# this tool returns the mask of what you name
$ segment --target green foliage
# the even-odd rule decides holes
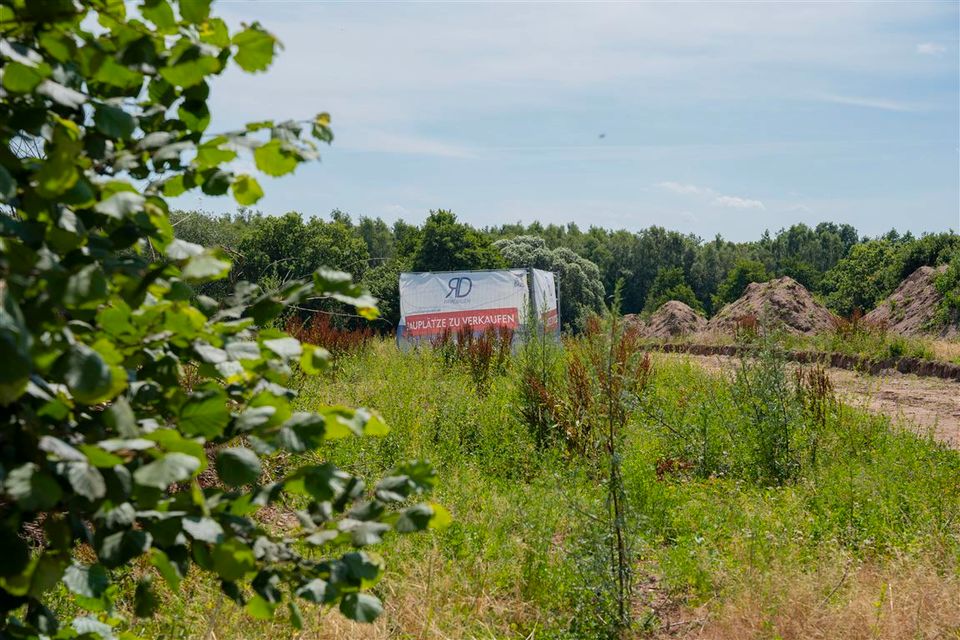
[[[652,313],[665,303],[672,300],[683,302],[698,312],[703,313],[703,308],[695,293],[687,282],[682,268],[676,267],[662,269],[658,272],[648,294],[646,303],[643,310],[646,315]]]
[[[564,326],[581,326],[588,316],[603,309],[604,293],[599,271],[596,265],[565,248],[549,249],[541,238],[530,236],[520,236],[506,240],[496,241],[495,246],[510,268],[526,268],[531,267],[553,272],[558,279],[560,295],[560,316]]]
[[[936,266],[949,263],[953,257],[960,251],[960,236],[954,233],[925,234],[913,240],[903,239],[898,243],[896,264],[892,265],[896,270],[895,278],[897,283],[906,278],[922,266]]]
[[[553,390],[560,384],[565,372],[561,345],[544,332],[537,332],[535,328],[535,319],[530,317],[526,329],[536,337],[522,341],[516,360],[516,393],[515,403],[519,417],[527,427],[535,443],[541,450],[561,444],[565,438],[556,419],[553,403],[549,402]]]
[[[935,284],[938,291],[943,297],[939,305],[935,321],[939,328],[951,325],[956,326],[960,320],[960,250],[956,250],[949,262],[945,271],[936,277]]]
[[[382,319],[389,323],[390,327],[395,328],[399,325],[400,317],[399,280],[400,273],[411,270],[404,259],[392,259],[376,265],[367,270],[363,276],[362,283],[378,301],[378,306]]]
[[[222,592],[258,618],[271,618],[282,601],[291,607],[322,589],[324,604],[338,604],[345,615],[368,622],[381,611],[375,597],[365,593],[383,574],[380,559],[348,548],[377,543],[388,530],[406,532],[429,527],[440,508],[407,504],[432,487],[435,478],[429,465],[399,465],[369,491],[364,481],[320,460],[262,478],[263,463],[281,451],[302,453],[344,436],[383,435],[387,428],[377,413],[334,405],[295,412],[291,373],[307,352],[314,371],[319,350],[266,327],[288,307],[317,297],[356,307],[360,314],[375,318],[375,300],[344,273],[311,266],[292,274],[273,292],[243,281],[219,305],[197,289],[225,277],[232,266],[225,251],[176,238],[164,197],[198,189],[212,196],[232,191],[240,205],[256,201],[261,189],[251,176],[236,175],[229,165],[241,149],[250,149],[259,170],[279,176],[318,156],[316,141],[330,142],[329,117],[323,114],[308,122],[260,122],[223,135],[207,135],[209,82],[232,60],[245,71],[261,71],[270,64],[278,42],[256,23],[230,36],[223,20],[209,16],[209,2],[146,0],[141,18],[126,14],[125,3],[91,1],[65,3],[15,2],[0,8],[5,66],[0,116],[0,185],[5,211],[0,217],[0,353],[5,359],[0,385],[4,516],[0,528],[6,551],[0,582],[3,635],[14,637],[112,637],[118,591],[110,574],[148,557],[173,590],[193,565],[218,577]],[[300,508],[301,528],[278,535],[251,517],[262,507],[280,502]],[[60,581],[73,598],[68,610],[87,610],[101,617],[79,616],[62,630],[47,604]],[[149,576],[139,576],[133,612],[145,616],[158,608]],[[199,479],[213,450],[222,487]],[[42,153],[11,152],[13,140],[35,140]],[[40,522],[36,549],[27,549],[27,526]],[[88,545],[89,553],[73,554],[78,544]]]
[[[815,266],[799,259],[790,258],[781,262],[777,272],[777,276],[787,276],[795,280],[806,288],[811,291],[815,291],[819,289],[822,276],[821,272],[817,270]]]
[[[724,305],[736,300],[742,295],[749,284],[756,282],[766,282],[772,278],[762,263],[750,260],[739,260],[720,285],[713,300],[713,310],[718,310]]]
[[[431,211],[420,232],[418,244],[412,256],[412,267],[414,271],[441,271],[495,269],[505,266],[504,261],[487,238],[466,224],[458,222],[455,214],[445,210]]]
[[[396,245],[397,241],[391,228],[380,218],[374,219],[367,217],[361,217],[356,227],[359,234],[367,246],[368,252],[374,262],[374,267],[396,256]]]
[[[856,245],[851,249],[850,254],[824,275],[822,284],[826,305],[838,315],[848,316],[858,309],[862,311],[872,309],[899,284],[899,280],[890,267],[895,264],[897,246],[889,240],[882,239],[870,241]]]
[[[691,269],[699,240],[691,235],[685,235],[654,226],[634,234],[623,230],[611,232],[592,227],[583,237],[581,254],[599,266],[607,296],[612,295],[617,283],[622,281],[622,311],[629,313],[638,313],[643,309],[656,276],[661,269],[682,268],[685,273]]]
[[[254,283],[266,278],[279,282],[306,277],[322,265],[348,272],[358,279],[366,271],[369,254],[365,244],[354,232],[348,222],[334,220],[329,223],[315,217],[305,222],[299,213],[292,212],[281,216],[254,216],[245,223],[245,231],[237,245],[237,250],[243,257],[238,266],[239,276]]]
[[[657,576],[657,595],[694,608],[708,600],[721,608],[760,581],[779,585],[778,593],[790,594],[814,573],[836,567],[837,558],[883,568],[891,558],[903,557],[913,564],[932,562],[954,572],[957,541],[952,527],[960,513],[960,454],[813,389],[807,377],[799,390],[792,366],[778,362],[746,363],[748,380],[707,374],[695,361],[652,355],[650,374],[641,402],[625,402],[628,419],[622,451],[627,523],[637,555],[637,581],[647,589],[650,574]],[[433,350],[403,354],[387,339],[345,363],[332,388],[315,378],[308,379],[300,401],[310,403],[336,397],[380,407],[394,429],[385,439],[347,441],[333,452],[337,464],[373,475],[405,456],[425,453],[437,464],[445,480],[438,497],[456,516],[456,522],[436,542],[420,537],[396,540],[414,559],[438,554],[432,591],[412,604],[414,613],[398,626],[397,633],[451,635],[513,637],[608,638],[609,628],[600,614],[611,611],[610,535],[606,522],[594,519],[609,505],[598,477],[605,473],[594,460],[567,454],[563,442],[539,447],[520,404],[524,373],[545,374],[555,392],[566,384],[572,362],[589,350],[585,336],[567,339],[565,349],[519,351],[503,376],[494,376],[484,397],[472,392],[470,373],[465,367],[448,367]],[[390,564],[394,572],[388,590],[423,585],[423,564],[412,560]],[[650,611],[639,589],[637,620],[656,626],[658,613]],[[784,428],[798,448],[795,454],[777,445]],[[568,405],[596,394],[556,393]],[[498,607],[475,608],[478,598],[497,597]],[[595,390],[602,382],[586,375],[586,383]],[[785,566],[795,567],[801,579],[782,572]],[[780,485],[775,478],[782,470],[791,473]],[[437,601],[427,616],[418,608]],[[457,571],[439,570],[449,562],[457,564]],[[547,420],[556,435],[560,424]],[[833,589],[838,574],[823,589]]]
[[[886,237],[861,243],[853,247],[848,255],[822,277],[821,286],[827,306],[836,313],[846,317],[856,310],[866,311],[871,309],[884,298],[894,291],[901,281],[909,276],[921,266],[937,266],[948,263],[960,247],[960,238],[954,233],[925,234],[916,239],[909,235],[901,236],[892,231]],[[945,322],[947,316],[941,313],[939,319]]]
[[[711,622],[714,614],[756,596],[758,584],[790,601],[814,583],[818,602],[833,590],[849,563],[849,585],[857,584],[856,566],[863,563],[873,575],[903,577],[902,567],[933,567],[925,588],[952,589],[960,544],[955,533],[960,511],[960,454],[851,405],[813,402],[823,394],[797,393],[792,364],[787,366],[783,406],[799,430],[819,423],[815,464],[806,454],[790,479],[780,485],[759,479],[751,465],[759,453],[745,437],[752,429],[751,407],[734,378],[709,374],[695,360],[651,354],[650,376],[641,402],[625,402],[628,419],[621,452],[628,533],[636,553],[636,632],[654,635],[676,621],[674,610]],[[344,358],[334,376],[305,377],[293,409],[309,410],[335,402],[378,407],[392,429],[386,436],[325,443],[321,451],[264,460],[265,475],[283,472],[299,460],[330,462],[363,477],[380,477],[411,456],[429,456],[444,479],[435,496],[456,516],[451,527],[422,536],[392,536],[379,550],[389,559],[389,570],[373,593],[416,595],[388,599],[391,632],[398,636],[593,639],[609,639],[611,609],[610,534],[602,515],[608,504],[600,467],[557,446],[539,446],[518,407],[524,354],[515,356],[503,375],[490,376],[486,395],[474,394],[469,368],[448,366],[432,348],[403,354],[388,337]],[[274,621],[252,619],[227,606],[217,607],[221,585],[209,574],[193,570],[170,595],[159,578],[154,581],[164,614],[138,623],[144,637],[184,638],[213,627],[222,640],[291,634],[278,608]],[[303,606],[303,625],[321,637],[352,631],[332,626],[328,611]],[[782,624],[776,602],[764,600],[746,615],[766,615],[773,608],[769,632],[787,636],[795,617]],[[565,377],[583,336],[551,351],[557,375]],[[862,590],[840,588],[828,605],[844,615],[865,596]],[[121,589],[121,612],[131,611],[137,582],[134,570],[113,586]],[[717,473],[694,467],[705,449]],[[311,582],[300,599],[322,599],[323,591]],[[751,370],[751,385],[768,378]],[[767,388],[756,396],[778,398]]]
[[[578,263],[583,274],[600,281],[599,295],[585,294],[600,301],[623,278],[623,311],[634,314],[649,309],[649,300],[663,300],[662,283],[655,283],[658,274],[680,268],[701,309],[711,315],[734,294],[744,282],[743,263],[751,264],[746,280],[790,276],[818,295],[834,293],[837,273],[850,266],[835,268],[854,246],[875,241],[860,238],[851,226],[822,223],[813,228],[798,224],[751,242],[733,243],[718,236],[709,242],[654,226],[635,233],[591,228],[585,233],[575,225],[510,224],[478,231],[456,221],[449,212],[437,212],[430,224],[428,243],[436,249],[433,256],[422,245],[426,229],[398,220],[390,227],[382,220],[361,217],[355,225],[345,213],[333,211],[330,223],[314,220],[286,223],[241,209],[239,214],[212,219],[197,212],[174,214],[176,237],[206,246],[221,246],[234,258],[233,281],[242,276],[246,255],[238,249],[241,241],[259,267],[251,266],[243,277],[256,278],[265,268],[264,283],[276,283],[287,277],[291,267],[309,273],[310,265],[327,264],[349,271],[377,288],[378,298],[395,301],[399,293],[391,274],[413,269],[415,257],[423,268],[438,269],[455,264],[467,269],[497,263],[486,253],[486,243],[518,245],[510,250],[521,257],[515,264],[528,264],[532,254],[539,268],[564,269],[563,263]],[[958,241],[955,233],[894,236],[882,240],[894,247],[890,260],[878,277],[886,294],[919,266],[945,264]],[[201,286],[201,292],[221,300],[228,292],[222,281]],[[569,289],[560,299],[576,300],[581,288],[565,285],[562,278],[560,286]],[[678,289],[672,294],[695,308],[688,290]],[[395,325],[395,306],[384,304],[385,318]],[[165,187],[182,193],[183,181],[175,177]],[[253,186],[240,179],[233,188],[234,196]],[[565,321],[586,316],[575,309],[566,310]],[[288,264],[283,251],[293,251],[295,246],[300,254]],[[227,153],[220,147],[205,149],[205,155]],[[574,268],[570,279],[586,284]],[[383,269],[366,278],[366,272],[385,265]],[[585,305],[595,311],[601,307],[588,301]]]

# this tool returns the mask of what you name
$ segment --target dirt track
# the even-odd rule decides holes
[[[960,383],[943,379],[906,375],[895,372],[875,376],[861,374],[846,370],[831,368],[829,374],[834,387],[848,404],[862,406],[872,411],[889,415],[896,422],[904,426],[923,433],[932,432],[935,437],[955,448],[960,448]],[[727,356],[705,356],[662,354],[657,357],[686,358],[699,363],[706,369],[717,372],[726,372],[737,366],[738,359]]]

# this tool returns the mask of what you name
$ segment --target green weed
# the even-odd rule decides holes
[[[831,597],[831,607],[857,606],[858,590],[834,589],[838,558],[851,567],[939,567],[940,574],[924,573],[925,588],[937,582],[941,599],[955,593],[960,549],[960,455],[930,439],[894,429],[887,419],[842,405],[815,372],[799,376],[774,353],[761,350],[732,377],[714,377],[683,359],[651,357],[643,394],[623,405],[625,424],[620,452],[624,526],[635,561],[632,568],[637,584],[648,585],[632,599],[635,633],[651,636],[667,631],[678,611],[697,611],[697,617],[726,619],[732,606],[757,608],[736,614],[765,621],[768,638],[799,623],[789,609],[789,594],[798,589],[810,599]],[[534,373],[551,385],[557,398],[567,395],[571,363],[584,363],[589,389],[600,383],[590,364],[589,338],[580,338],[559,349],[521,351],[487,379],[485,394],[479,394],[470,367],[446,361],[436,349],[400,353],[391,341],[376,339],[365,349],[342,355],[336,372],[321,382],[306,378],[298,400],[302,408],[333,401],[376,407],[391,425],[390,435],[377,439],[343,440],[310,455],[372,479],[397,461],[415,456],[431,459],[442,477],[435,496],[455,517],[451,528],[419,538],[388,538],[383,551],[395,559],[378,590],[388,607],[383,621],[372,627],[351,627],[321,610],[305,613],[310,637],[611,638],[610,592],[610,528],[595,519],[608,509],[607,492],[592,449],[571,450],[560,432],[547,436],[540,429],[557,429],[552,405],[539,427],[527,423],[538,400],[523,380]],[[168,616],[136,624],[142,636],[173,638],[229,638],[263,637],[283,627],[249,620],[219,598],[217,586],[191,574],[178,593],[161,593]],[[808,576],[828,576],[832,584],[813,592]],[[750,596],[759,588],[768,598],[755,602]],[[601,414],[594,397],[589,420]]]

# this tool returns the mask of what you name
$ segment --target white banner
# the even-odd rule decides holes
[[[400,278],[400,324],[397,335],[399,340],[415,341],[433,338],[447,331],[455,333],[468,325],[476,332],[501,327],[517,330],[524,325],[529,295],[526,269],[497,271],[475,271],[428,273],[401,273]]]
[[[559,333],[560,328],[557,292],[553,273],[536,269],[533,269],[533,295],[540,322],[545,332],[554,332]]]

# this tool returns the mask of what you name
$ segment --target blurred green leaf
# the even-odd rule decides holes
[[[173,85],[185,88],[194,86],[203,81],[206,76],[217,71],[220,64],[216,58],[209,56],[200,56],[195,59],[179,63],[175,65],[161,68],[159,72],[164,79]]]
[[[106,485],[103,476],[97,468],[85,462],[75,462],[69,464],[67,468],[67,477],[71,486],[75,492],[91,501],[98,500],[106,495]]]
[[[195,164],[202,169],[213,167],[223,163],[231,161],[237,157],[237,152],[231,149],[221,147],[227,142],[225,137],[219,136],[197,147],[197,155],[194,161]]]
[[[151,562],[167,583],[172,590],[176,590],[179,586],[180,582],[183,577],[176,566],[169,558],[165,552],[157,548],[152,548],[150,555]]]
[[[66,306],[77,308],[95,308],[107,297],[108,287],[105,275],[97,264],[92,264],[84,267],[69,276],[63,296],[63,301]]]
[[[264,194],[259,184],[256,179],[243,173],[235,178],[232,186],[233,196],[237,203],[244,206],[248,206],[254,204],[262,198]]]
[[[176,20],[172,8],[166,0],[145,0],[141,6],[140,11],[144,18],[152,22],[158,29],[163,30],[171,29],[176,26]],[[185,0],[184,5],[190,4],[191,0]]]
[[[8,62],[3,68],[2,87],[13,93],[28,93],[34,90],[40,82],[49,77],[52,71],[49,65],[43,64],[35,66],[30,66],[16,62]]]
[[[4,481],[4,487],[7,493],[17,502],[21,509],[28,511],[51,508],[59,502],[62,496],[61,488],[53,476],[42,470],[34,463],[28,463],[10,470]]]
[[[202,281],[219,279],[226,276],[230,268],[230,262],[219,258],[213,253],[205,252],[203,254],[197,255],[190,258],[187,263],[182,272],[184,278],[188,280]]]
[[[17,187],[16,182],[6,168],[0,165],[0,201],[8,201],[15,196]],[[262,196],[262,191],[260,195]]]
[[[299,357],[302,352],[301,344],[297,339],[290,337],[285,337],[267,340],[264,340],[263,345],[272,352],[284,359],[290,359]]]
[[[235,581],[254,571],[256,567],[256,561],[253,551],[237,539],[231,539],[222,543],[215,545],[211,553],[215,570],[222,579],[228,581]]]
[[[71,592],[89,598],[98,598],[102,596],[109,586],[110,582],[107,572],[102,565],[97,564],[90,566],[73,564],[64,571],[63,582]]]
[[[216,460],[216,466],[219,478],[226,484],[230,486],[239,486],[257,483],[261,473],[260,461],[257,455],[249,449],[241,447],[226,448],[218,452]]]
[[[208,390],[192,394],[180,410],[180,429],[188,436],[202,436],[208,439],[214,438],[222,433],[230,418],[230,413],[226,403],[226,396],[221,390]]]
[[[236,34],[233,38],[233,44],[238,47],[234,59],[241,68],[248,72],[264,71],[272,62],[276,40],[273,36],[265,31],[259,25],[255,24]]]
[[[371,595],[363,593],[349,593],[342,598],[340,605],[340,611],[348,618],[355,621],[368,623],[374,621],[383,611],[382,605],[379,599]]]
[[[212,17],[206,20],[200,25],[199,30],[201,41],[212,44],[221,48],[226,48],[230,46],[230,38],[228,29],[225,22],[221,18]]]
[[[208,517],[195,517],[191,516],[183,519],[182,524],[184,531],[193,539],[214,544],[219,544],[222,540],[224,533],[223,529],[217,521]]]
[[[294,170],[297,165],[297,158],[283,148],[282,143],[278,140],[271,140],[271,141],[258,147],[254,152],[254,158],[257,168],[265,174],[276,177],[284,175]]]
[[[194,24],[200,24],[208,19],[210,11],[211,0],[185,0],[180,3],[180,9],[183,19]]]
[[[166,489],[171,484],[189,479],[200,467],[200,462],[194,456],[176,452],[163,455],[158,459],[139,468],[133,474],[133,478],[138,484],[159,489]]]
[[[250,616],[256,619],[263,620],[272,620],[276,606],[268,602],[258,595],[254,595],[246,604],[245,609]]]
[[[108,365],[98,353],[86,345],[79,343],[71,347],[61,359],[60,364],[63,380],[69,389],[75,400],[85,404],[95,404],[101,402],[109,397],[112,389],[112,372]]]
[[[102,214],[115,219],[121,219],[131,215],[142,210],[146,201],[144,197],[137,193],[130,191],[121,191],[112,195],[94,206],[94,210]]]
[[[99,104],[95,107],[94,116],[94,122],[96,127],[100,132],[109,137],[115,139],[127,139],[132,135],[136,127],[136,121],[131,115],[121,108],[104,104]]]

